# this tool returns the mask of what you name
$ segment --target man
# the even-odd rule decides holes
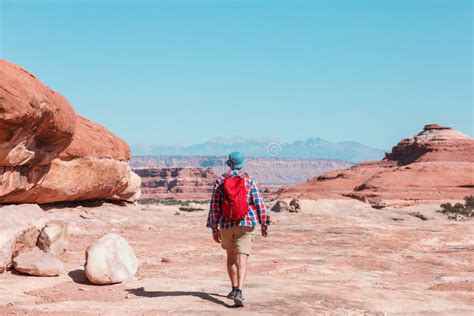
[[[212,229],[213,239],[227,251],[227,269],[233,290],[228,294],[228,298],[233,299],[237,307],[244,307],[244,300],[242,290],[247,270],[247,259],[251,252],[251,248],[254,238],[254,228],[260,223],[262,236],[267,237],[270,220],[269,212],[261,191],[254,178],[245,173],[240,172],[245,160],[243,155],[238,152],[231,152],[226,163],[231,169],[216,180],[212,193],[207,225]]]

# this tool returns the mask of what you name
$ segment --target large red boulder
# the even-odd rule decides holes
[[[279,193],[280,197],[290,197],[294,196],[312,198],[355,198],[374,203],[390,200],[405,204],[416,202],[439,200],[454,200],[461,199],[465,196],[474,194],[474,141],[471,137],[453,129],[435,124],[425,125],[424,130],[418,135],[401,140],[382,161],[367,162],[359,164],[348,169],[332,171],[316,178],[312,178],[303,184],[283,189]]]
[[[135,192],[131,192],[130,186],[137,188],[136,183],[132,183],[132,172],[129,167],[130,153],[129,146],[122,140],[98,124],[76,114],[66,99],[58,93],[50,89],[24,69],[5,60],[0,61],[0,203],[43,203],[97,199],[133,199]]]

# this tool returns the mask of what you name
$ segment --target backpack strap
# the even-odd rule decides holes
[[[221,176],[224,178],[230,178],[234,176],[234,175],[227,173],[225,173]],[[245,172],[241,172],[239,176],[242,178],[247,178],[245,177],[249,176],[249,174]]]

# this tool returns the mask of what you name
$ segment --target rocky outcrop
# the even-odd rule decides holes
[[[89,246],[86,251],[85,273],[89,281],[95,284],[111,284],[123,282],[131,279],[135,274],[138,268],[138,261],[132,249],[124,238],[114,233],[111,233],[104,236]]]
[[[121,192],[116,195],[113,199],[116,200],[122,200],[130,202],[138,201],[141,197],[141,179],[139,175],[132,171],[130,174],[130,179],[128,182],[128,186]]]
[[[37,239],[40,231],[47,221],[47,218],[44,211],[37,205],[24,204],[22,205],[13,205],[0,207],[0,273],[10,267],[13,256],[21,252],[28,251],[36,245]]]
[[[128,145],[122,140],[98,124],[76,114],[65,98],[43,84],[30,73],[18,66],[0,59],[0,203],[48,203],[55,202],[100,199],[133,199],[136,192],[129,191],[137,185],[131,185],[133,175],[129,167],[130,153]]]
[[[416,162],[474,162],[473,152],[474,154],[474,140],[468,136],[458,131],[451,128],[442,126],[438,124],[431,124],[425,126],[424,130],[416,136],[403,139],[393,148],[391,152],[386,154],[385,160],[390,161],[394,161],[401,165],[405,165]]]
[[[169,198],[192,199],[209,199],[213,186],[215,180],[217,176],[211,169],[195,168],[166,168],[158,169],[153,168],[149,169],[136,169],[135,172],[141,177],[142,181],[141,192],[142,190],[142,198],[150,198],[165,199]]]
[[[391,150],[382,161],[369,162],[360,164],[348,169],[333,171],[312,179],[303,184],[281,190],[278,195],[290,197],[297,196],[315,198],[319,197],[334,198],[349,197],[377,204],[384,200],[389,200],[412,203],[433,200],[462,199],[464,196],[474,194],[474,141],[471,137],[453,129],[435,124],[425,125],[424,130],[416,136],[404,139]]]

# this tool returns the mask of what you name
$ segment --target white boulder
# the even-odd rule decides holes
[[[109,284],[120,283],[131,279],[137,271],[138,267],[138,261],[132,249],[124,238],[115,233],[111,233],[104,236],[89,246],[86,251],[86,262],[84,267],[86,276],[91,283],[98,284]]]

